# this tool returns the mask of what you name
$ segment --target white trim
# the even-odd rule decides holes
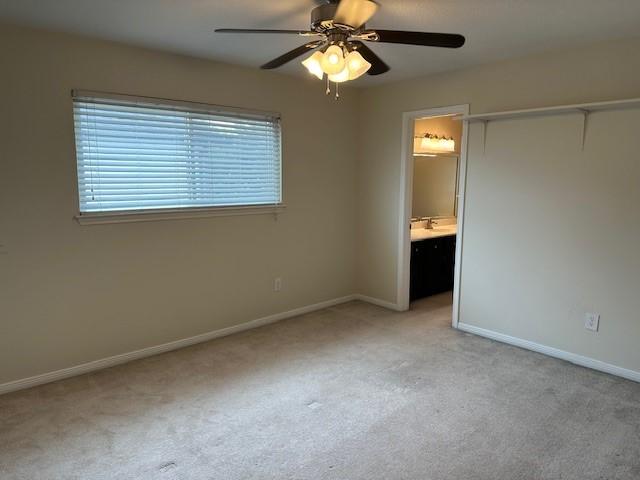
[[[572,113],[587,113],[597,111],[611,110],[640,107],[640,98],[628,99],[600,102],[585,103],[581,104],[563,105],[537,108],[485,113],[472,115],[464,114],[460,119],[472,122],[480,122],[493,120],[510,119],[522,117],[554,115]]]
[[[613,365],[594,359],[573,353],[504,334],[460,322],[458,325],[459,330],[529,350],[567,361],[581,366],[589,368],[633,381],[640,382],[640,372]]]
[[[349,295],[279,313],[274,314],[237,325],[170,342],[163,344],[146,348],[93,361],[67,368],[6,383],[0,385],[0,395],[11,392],[99,370],[143,358],[193,345],[276,322],[285,319],[337,305],[356,299],[357,295]]]
[[[433,108],[415,111],[404,112],[402,118],[402,136],[399,210],[398,226],[397,297],[398,311],[404,311],[409,309],[410,258],[411,252],[410,226],[412,197],[413,169],[413,151],[414,121],[419,118],[449,115],[467,116],[469,111],[469,104],[457,105]],[[468,122],[463,122],[462,139],[459,160],[457,230],[455,261],[452,325],[456,328],[459,320],[460,288],[462,265],[462,253],[464,222],[464,211],[466,187]]]
[[[404,112],[402,118],[402,132],[400,186],[398,229],[399,234],[398,242],[397,277],[397,292],[396,301],[402,311],[409,310],[410,275],[410,230],[413,177],[413,139],[415,135],[415,120],[419,115],[412,112]]]
[[[354,299],[366,302],[375,305],[391,310],[396,311],[405,311],[396,303],[394,303],[361,294],[354,295]]]
[[[169,220],[225,216],[278,214],[284,212],[286,205],[280,204],[278,205],[263,205],[241,206],[192,208],[162,209],[107,212],[85,213],[75,216],[76,221],[81,225],[93,225],[119,223],[144,222],[150,221]]]
[[[469,122],[463,122],[461,145],[461,152],[459,160],[458,185],[457,192],[457,219],[456,242],[454,272],[454,280],[452,314],[452,324],[453,328],[457,328],[459,323],[460,315],[461,290],[462,272],[463,246],[466,199],[468,156],[468,146],[469,126]],[[469,110],[469,104],[465,105],[467,114]]]

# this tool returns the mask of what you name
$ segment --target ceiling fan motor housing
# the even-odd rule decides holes
[[[327,3],[314,8],[311,13],[311,30],[324,34],[328,45],[337,45],[349,48],[349,37],[354,33],[354,29],[349,26],[338,25],[334,23],[334,18],[338,7],[338,3]],[[363,24],[361,28],[365,28]]]
[[[327,3],[314,8],[311,12],[311,30],[318,32],[325,32],[334,28],[333,20],[335,16],[338,7],[338,3]]]

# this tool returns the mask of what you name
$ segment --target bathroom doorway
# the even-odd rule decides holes
[[[453,291],[453,301],[452,324],[457,328],[459,304],[464,211],[464,196],[466,181],[467,124],[459,118],[468,114],[468,104],[409,112],[403,114],[403,130],[400,210],[399,215],[398,301],[401,310],[409,310],[411,301],[448,291]]]

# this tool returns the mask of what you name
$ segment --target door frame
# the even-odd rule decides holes
[[[462,104],[404,112],[402,118],[402,138],[401,161],[399,215],[398,231],[397,298],[399,310],[404,311],[409,310],[410,267],[411,241],[409,228],[411,216],[414,166],[413,152],[415,120],[426,117],[433,117],[449,115],[469,115],[469,104]],[[466,188],[468,133],[468,121],[463,121],[459,164],[457,206],[457,233],[455,259],[452,323],[453,328],[458,327],[460,306],[463,238]]]

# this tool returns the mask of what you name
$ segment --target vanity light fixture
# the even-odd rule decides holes
[[[424,135],[420,136],[421,140],[420,147],[428,151],[441,152],[455,152],[455,141],[452,136],[448,138],[444,136],[438,137],[440,136],[429,133],[425,133]]]

